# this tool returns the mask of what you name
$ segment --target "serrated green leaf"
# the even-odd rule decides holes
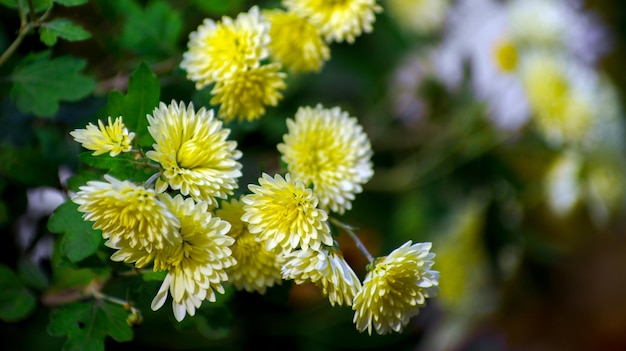
[[[21,112],[34,114],[41,117],[52,117],[58,110],[60,101],[76,101],[90,94],[95,89],[95,83],[92,78],[84,76],[79,73],[86,65],[87,61],[69,56],[63,56],[51,59],[48,52],[31,55],[24,59],[15,69],[11,76],[13,83],[10,93],[11,98]]]
[[[67,7],[75,6],[84,4],[88,2],[88,0],[54,0],[54,2]]]
[[[62,18],[58,18],[42,24],[39,30],[40,35],[40,39],[45,45],[51,46],[55,44],[58,37],[69,41],[78,41],[87,39],[91,37],[91,34],[78,25],[74,24],[74,22],[68,19]]]
[[[57,207],[51,216],[48,221],[48,228],[52,233],[63,234],[61,241],[61,250],[62,254],[68,257],[71,262],[78,262],[90,256],[96,252],[102,239],[100,231],[94,230],[91,222],[87,222],[82,218],[82,214],[78,210],[78,205],[68,199],[66,202]]]
[[[48,327],[48,332],[54,336],[67,336],[67,339],[62,350],[69,351],[77,350],[84,351],[103,351],[105,338],[108,336],[119,342],[129,341],[132,340],[133,334],[131,327],[125,322],[128,314],[123,307],[99,300],[88,302],[79,302],[70,304],[58,309],[53,312]]]
[[[5,265],[0,264],[0,319],[6,322],[16,322],[21,320],[28,316],[34,309],[36,305],[36,300],[32,293],[21,283],[15,272]]]
[[[152,113],[154,109],[159,104],[160,92],[160,85],[157,78],[146,64],[142,62],[130,77],[126,96],[118,91],[113,91],[109,94],[106,109],[109,116],[113,117],[122,116],[125,124],[130,131],[135,132],[137,141],[140,146],[152,146],[154,141],[147,129],[147,115]]]
[[[40,267],[33,262],[25,259],[21,259],[18,263],[17,269],[17,273],[21,281],[26,285],[30,287],[35,289],[42,290],[46,288],[49,283],[49,279]]]

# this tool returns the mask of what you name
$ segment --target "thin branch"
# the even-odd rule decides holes
[[[354,240],[357,247],[366,257],[369,262],[373,262],[374,258],[369,252],[363,243],[354,232],[354,228],[336,219],[331,217],[329,220],[335,225],[342,229],[345,232]]]

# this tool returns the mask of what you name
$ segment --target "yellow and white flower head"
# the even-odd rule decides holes
[[[598,77],[593,69],[570,57],[561,55],[552,51],[537,50],[526,55],[522,64],[521,73],[525,91],[533,114],[533,121],[537,129],[549,143],[555,146],[568,145],[581,145],[586,143],[603,118],[598,112],[603,108],[598,105]]]
[[[401,27],[412,32],[419,33],[429,33],[438,31],[443,27],[450,4],[450,0],[387,0],[385,8],[392,18],[396,19]]]
[[[522,83],[518,75],[520,57],[522,53],[511,35],[509,15],[502,3],[494,0],[460,0],[450,9],[443,40],[440,46],[432,52],[431,59],[435,75],[439,79],[451,90],[459,89],[464,78],[464,66],[469,65],[471,74],[470,81],[472,92],[477,99],[486,103],[489,117],[495,126],[504,131],[516,131],[529,121],[530,114]]]
[[[318,200],[313,193],[303,182],[293,179],[289,173],[283,178],[279,173],[273,177],[263,172],[262,177],[258,179],[259,185],[250,184],[248,189],[252,192],[241,199],[244,204],[244,213],[241,219],[248,224],[248,230],[265,243],[268,250],[272,250],[277,247],[281,248],[284,253],[300,248],[304,250],[319,250],[322,244],[327,245],[333,245],[333,239],[326,221],[329,217],[324,210],[317,208]]]
[[[212,205],[216,205],[216,198],[225,198],[233,193],[238,186],[237,180],[242,174],[240,170],[242,166],[237,160],[243,155],[237,148],[236,142],[227,140],[230,130],[222,127],[222,122],[214,118],[212,110],[207,110],[203,107],[195,112],[192,102],[186,107],[182,101],[178,104],[173,100],[169,106],[162,102],[148,117],[149,124],[148,129],[155,141],[154,148],[146,153],[147,157],[161,165],[163,172],[156,182],[156,191],[161,192],[165,191],[168,187],[194,199],[207,201]]]
[[[77,129],[70,132],[71,136],[86,149],[94,151],[92,155],[99,155],[108,153],[113,157],[123,152],[129,152],[132,148],[131,144],[134,137],[135,133],[128,131],[124,124],[121,116],[112,121],[110,115],[106,127],[101,120],[98,120],[98,127],[91,123],[86,126],[86,129]]]
[[[226,234],[230,231],[230,223],[210,214],[210,203],[202,201],[195,202],[192,198],[184,198],[179,194],[172,198],[165,193],[158,196],[181,222],[180,231],[181,241],[176,245],[168,246],[157,253],[154,259],[154,271],[168,270],[167,274],[151,305],[152,310],[157,310],[163,306],[170,293],[172,297],[172,307],[175,318],[179,321],[183,320],[186,314],[193,316],[204,300],[216,301],[215,291],[223,295],[225,291],[222,284],[228,280],[226,269],[236,263],[229,246],[234,243],[234,239]]]
[[[196,83],[196,88],[200,89],[214,82],[251,67],[256,67],[260,66],[260,61],[268,57],[269,25],[263,18],[257,6],[252,6],[248,12],[239,14],[236,19],[226,16],[217,22],[208,18],[193,32],[189,36],[188,49],[184,54],[180,65],[187,73],[187,77]]]
[[[417,315],[420,309],[425,306],[427,298],[435,296],[438,288],[439,273],[431,269],[435,254],[429,252],[432,243],[419,243],[413,244],[409,241],[393,251],[387,256],[376,259],[363,282],[363,287],[354,299],[352,308],[355,312],[353,320],[360,333],[367,329],[370,336],[373,328],[380,335],[392,332],[401,332],[413,316]]]
[[[180,243],[180,237],[178,231],[181,225],[179,219],[158,199],[154,190],[143,187],[127,181],[120,181],[109,175],[104,175],[105,181],[89,181],[79,188],[72,201],[79,205],[78,210],[82,212],[85,220],[94,222],[93,227],[102,231],[102,237],[107,240],[105,245],[120,250],[111,256],[112,260],[133,263],[138,267],[144,266],[151,261],[156,251],[161,250],[168,246]]]
[[[301,181],[307,186],[312,186],[314,195],[319,199],[319,207],[325,210],[343,214],[345,210],[351,209],[351,201],[355,199],[355,194],[362,192],[362,185],[369,181],[373,175],[373,168],[371,160],[372,152],[370,141],[355,117],[351,117],[348,113],[337,107],[326,109],[320,103],[315,107],[299,107],[294,119],[287,119],[288,133],[283,136],[283,142],[276,147],[282,155],[282,159],[287,165],[288,171],[294,179]]]
[[[230,247],[233,257],[238,263],[226,269],[229,279],[229,283],[233,285],[237,290],[245,290],[249,292],[257,292],[261,294],[265,293],[267,288],[276,285],[280,285],[282,281],[281,269],[285,260],[283,256],[279,254],[280,249],[267,250],[264,242],[256,240],[256,236],[250,233],[246,223],[240,220],[244,212],[242,201],[235,199],[221,202],[220,208],[215,210],[216,215],[231,224],[231,228],[228,235],[235,239],[235,243]]]
[[[346,305],[350,306],[355,296],[362,288],[361,282],[358,277],[343,257],[340,251],[334,247],[322,246],[319,251],[311,250],[295,250],[285,255],[286,262],[282,269],[282,274],[284,279],[293,280],[296,284],[313,283],[321,289],[323,296],[327,297],[332,305]]]
[[[373,29],[376,13],[382,12],[382,8],[377,4],[375,0],[283,0],[282,3],[289,11],[309,19],[311,23],[317,27],[327,42],[344,42],[353,43],[355,38],[364,33],[370,33]]]
[[[287,12],[277,9],[263,11],[265,17],[270,24],[270,36],[271,40],[269,44],[270,56],[273,61],[279,62],[292,73],[318,72],[330,57],[330,48],[321,36],[317,28],[305,18],[293,12]]]
[[[609,39],[606,30],[599,20],[590,12],[584,10],[580,0],[514,0],[507,3],[507,9],[510,19],[511,34],[520,45],[527,47],[557,48],[574,56],[588,63],[593,63],[610,49]]]
[[[213,105],[220,105],[219,112],[219,116],[227,122],[235,119],[242,120],[252,121],[262,116],[265,112],[266,106],[276,106],[282,97],[281,91],[286,88],[285,78],[286,74],[280,71],[281,67],[279,63],[271,63],[233,72],[232,74],[218,81],[213,88],[211,92],[213,96],[210,101]]]

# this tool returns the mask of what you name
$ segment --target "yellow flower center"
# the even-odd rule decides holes
[[[207,152],[208,149],[204,143],[194,139],[190,139],[182,144],[180,148],[177,153],[177,160],[180,167],[188,169],[193,169],[198,167],[202,165],[207,160],[209,156]]]
[[[495,61],[497,66],[501,71],[506,72],[510,72],[514,71],[517,67],[518,63],[518,54],[517,50],[515,46],[511,41],[507,40],[500,40],[494,45],[493,50],[493,57]]]

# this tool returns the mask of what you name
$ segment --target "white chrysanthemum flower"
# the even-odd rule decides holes
[[[419,243],[413,244],[409,241],[386,256],[375,260],[364,281],[362,288],[353,301],[352,309],[355,311],[354,320],[357,329],[361,332],[367,329],[370,336],[373,328],[378,334],[385,334],[393,331],[401,332],[408,323],[410,318],[418,314],[420,309],[426,304],[426,299],[434,296],[438,289],[439,273],[431,269],[435,254],[429,252],[431,248],[431,243]]]
[[[264,295],[268,287],[282,284],[281,268],[285,261],[284,257],[280,254],[279,250],[267,250],[264,242],[256,240],[256,236],[249,232],[247,224],[240,219],[244,215],[243,204],[240,200],[232,199],[229,201],[223,201],[220,208],[215,211],[216,215],[231,224],[231,228],[228,235],[235,239],[235,243],[231,246],[232,256],[237,260],[237,264],[230,267],[226,270],[229,277],[229,283],[239,290],[245,290],[249,292],[257,292]]]
[[[322,246],[319,251],[309,250],[295,250],[285,255],[286,262],[282,269],[283,278],[293,280],[297,284],[302,284],[312,282],[322,290],[322,294],[329,299],[331,305],[352,305],[352,302],[357,293],[361,290],[362,286],[358,277],[343,257],[340,251],[332,247]]]
[[[71,136],[86,149],[94,151],[92,155],[98,155],[108,153],[113,157],[123,152],[129,152],[132,148],[131,143],[136,133],[131,132],[129,133],[123,122],[122,117],[117,117],[113,122],[109,115],[106,127],[101,120],[98,120],[98,127],[89,122],[85,129],[77,129],[70,132]]]
[[[578,204],[582,196],[581,181],[581,174],[583,163],[583,157],[575,152],[565,152],[555,159],[549,167],[546,174],[544,187],[547,195],[548,207],[558,216],[566,216]]]
[[[387,0],[385,8],[388,13],[399,22],[400,26],[410,31],[418,33],[428,33],[440,30],[444,24],[450,4],[450,0]]]
[[[168,246],[180,243],[181,239],[178,233],[180,226],[180,221],[157,197],[155,191],[132,183],[128,181],[120,181],[109,175],[104,175],[105,182],[99,181],[88,181],[86,185],[82,186],[71,200],[80,206],[78,210],[84,213],[83,218],[88,221],[94,221],[93,228],[101,230],[107,246],[119,250],[111,256],[112,260],[133,263],[138,267],[143,267],[152,260],[156,251],[161,250]]]
[[[221,21],[216,22],[211,19],[206,19],[197,29],[189,35],[188,50],[183,55],[181,66],[187,73],[188,78],[196,83],[196,88],[200,89],[214,82],[228,77],[234,73],[253,67],[258,67],[261,60],[268,58],[268,51],[267,46],[270,40],[269,33],[269,25],[263,18],[257,6],[253,6],[247,13],[240,13],[235,20],[227,16],[222,17]]]
[[[313,191],[320,202],[320,208],[342,214],[347,210],[351,209],[351,202],[357,194],[362,192],[362,185],[369,181],[374,172],[371,160],[372,152],[370,142],[356,118],[352,117],[338,107],[326,109],[319,103],[315,108],[309,107],[300,107],[296,113],[295,119],[287,119],[288,133],[283,136],[283,143],[278,144],[277,149],[282,153],[282,159],[287,165],[288,170],[294,179],[302,181],[307,186],[312,185]]]
[[[376,13],[381,12],[382,8],[373,0],[283,0],[282,3],[289,11],[297,14],[310,20],[312,24],[316,26],[327,42],[344,42],[353,43],[355,39],[363,33],[368,33],[372,31],[375,20]]]
[[[197,200],[207,201],[213,205],[217,204],[215,198],[227,198],[238,186],[237,180],[241,175],[241,165],[237,160],[243,155],[237,148],[237,142],[227,140],[230,130],[222,127],[222,122],[213,118],[213,110],[207,110],[203,107],[195,112],[191,102],[187,108],[182,101],[178,104],[174,100],[169,106],[161,102],[152,115],[148,115],[148,130],[155,140],[154,149],[147,152],[147,157],[161,165],[163,169],[161,177],[157,179],[156,188],[158,192],[163,192],[169,187]]]
[[[432,54],[431,59],[435,74],[441,80],[451,89],[456,89],[460,84],[464,76],[464,67],[467,62],[471,73],[470,82],[472,90],[477,99],[486,102],[490,118],[497,127],[506,131],[516,131],[529,120],[530,114],[523,88],[517,73],[521,53],[510,35],[508,12],[502,4],[493,0],[460,0],[450,11],[445,35],[441,44]]]
[[[175,318],[179,321],[183,320],[187,313],[192,317],[203,300],[216,301],[215,291],[222,294],[226,291],[222,284],[229,279],[225,270],[236,263],[229,246],[234,243],[234,239],[227,235],[231,227],[229,223],[211,214],[208,202],[201,201],[197,202],[190,198],[185,199],[179,194],[173,198],[166,194],[160,194],[160,198],[181,222],[180,232],[181,242],[176,245],[169,246],[157,253],[154,260],[154,271],[168,270],[167,275],[152,302],[151,307],[155,311],[163,306],[170,293],[172,297],[172,307]]]
[[[265,242],[268,250],[272,250],[276,247],[281,247],[285,253],[297,248],[318,250],[322,244],[332,245],[333,241],[327,222],[328,216],[326,212],[321,209],[317,208],[318,200],[310,189],[306,188],[303,182],[292,179],[291,174],[286,174],[284,178],[278,174],[273,177],[263,172],[262,177],[258,179],[259,185],[249,184],[249,190],[253,193],[243,196],[242,201],[244,205],[244,213],[241,219],[248,224],[248,230]]]

